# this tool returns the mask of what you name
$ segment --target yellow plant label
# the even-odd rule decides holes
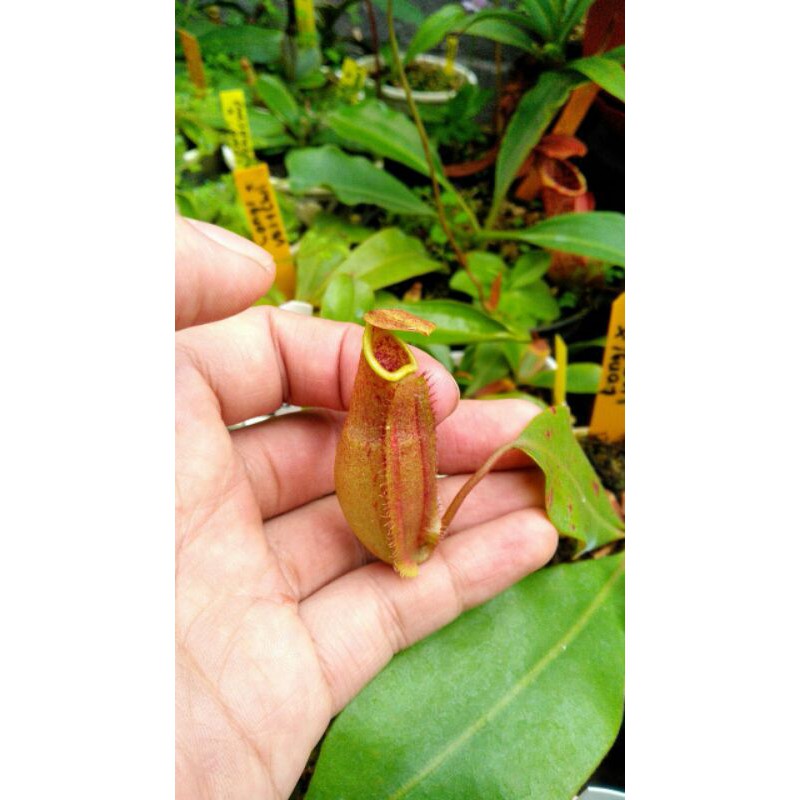
[[[257,77],[251,62],[249,58],[245,57],[241,57],[239,63],[245,75],[246,82],[250,86],[254,86],[256,82]]]
[[[457,35],[451,34],[446,37],[445,48],[445,59],[446,59],[443,71],[447,75],[452,75],[454,71],[454,66],[457,53],[459,40]]]
[[[275,193],[269,179],[269,172],[266,164],[261,163],[251,167],[233,170],[234,180],[238,194],[244,205],[251,234],[255,243],[262,247],[273,256],[276,264],[276,285],[288,299],[293,297],[295,288],[295,270],[288,240]]]
[[[350,57],[346,57],[342,64],[342,68],[341,77],[339,81],[339,85],[346,88],[354,87],[358,85],[360,74],[360,68],[354,59]]]
[[[200,47],[197,38],[192,34],[187,31],[181,29],[178,32],[186,60],[189,76],[191,81],[198,89],[203,90],[206,88],[206,83]]]
[[[342,97],[351,101],[355,102],[366,81],[366,67],[358,65],[354,59],[347,57],[342,64],[341,76],[338,85],[339,92]]]
[[[256,161],[252,143],[245,96],[242,89],[221,91],[219,94],[222,113],[229,135],[228,143],[234,153],[236,168],[242,168],[253,165]]]
[[[555,337],[555,349],[556,371],[554,378],[553,397],[553,406],[565,405],[566,400],[567,372],[567,347],[562,337],[558,333]]]
[[[317,40],[317,35],[314,12],[314,4],[313,0],[294,0],[295,6],[297,30],[299,43],[306,45],[315,45]]]
[[[625,302],[623,293],[612,303],[611,314],[603,360],[600,386],[594,405],[588,433],[611,442],[624,438],[625,432]]]

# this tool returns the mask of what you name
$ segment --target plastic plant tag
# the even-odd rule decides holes
[[[560,335],[556,334],[555,339],[555,349],[556,371],[554,378],[553,393],[553,406],[565,405],[566,401],[567,369],[567,348],[563,339]]]
[[[298,38],[298,43],[303,47],[313,47],[317,42],[317,33],[314,12],[314,4],[313,0],[294,0]]]
[[[359,78],[359,68],[355,60],[350,57],[346,57],[342,64],[342,70],[341,77],[339,81],[339,86],[347,88],[351,88],[356,86]]]
[[[252,237],[255,243],[262,247],[273,256],[276,264],[276,285],[287,298],[293,297],[295,286],[295,270],[288,240],[275,193],[269,179],[269,172],[266,164],[261,163],[254,166],[242,169],[235,169],[233,175],[238,194],[243,203]]]
[[[200,47],[197,38],[192,34],[187,31],[181,29],[178,32],[186,60],[188,72],[191,82],[201,91],[205,90],[206,84]]]
[[[446,75],[452,75],[454,71],[454,66],[458,48],[459,38],[455,34],[451,34],[446,37],[445,46],[445,64],[443,70]]]
[[[222,114],[230,135],[228,143],[233,151],[237,168],[251,167],[256,162],[251,135],[244,92],[240,89],[220,91],[219,95]]]
[[[612,442],[623,438],[625,434],[625,297],[623,292],[611,305],[611,314],[603,358],[600,387],[596,396],[589,428],[589,434]]]
[[[351,102],[355,102],[364,86],[366,81],[366,68],[358,65],[356,61],[350,57],[346,57],[342,64],[341,76],[339,80],[338,87],[339,94],[344,98]]]

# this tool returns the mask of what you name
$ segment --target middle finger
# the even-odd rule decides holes
[[[284,573],[298,600],[303,599],[335,579],[375,559],[360,543],[345,520],[335,496],[328,496],[265,523],[264,532],[269,545],[282,565]],[[448,536],[515,511],[544,506],[544,475],[538,468],[488,474],[469,494],[447,532]],[[467,475],[455,475],[438,480],[438,488],[441,510],[446,507],[467,479]]]

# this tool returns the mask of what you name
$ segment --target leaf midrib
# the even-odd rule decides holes
[[[378,189],[366,188],[364,184],[342,182],[338,184],[338,188],[343,194],[347,193],[350,198],[372,198],[367,201],[375,205],[383,206],[392,209],[416,210],[418,214],[420,208],[427,214],[434,214],[429,207],[410,192],[405,196],[394,187],[390,188],[383,192]],[[388,193],[398,191],[399,197],[387,197]],[[331,190],[335,191],[333,185],[328,181]],[[407,188],[401,185],[402,190]]]
[[[375,264],[370,265],[365,271],[361,272],[354,271],[346,267],[346,262],[339,266],[341,271],[350,274],[354,277],[367,282],[369,276],[375,273],[384,274],[387,270],[387,266],[395,267],[398,262],[412,261],[417,264],[434,264],[438,270],[441,270],[441,264],[431,259],[419,258],[419,254],[414,254],[409,251],[405,251],[393,256],[389,256]]]
[[[586,626],[591,618],[604,602],[624,570],[624,557],[585,610],[559,640],[502,696],[485,713],[480,716],[461,734],[435,756],[418,772],[392,794],[387,796],[386,800],[398,800],[406,795],[445,762],[454,753],[475,735],[526,688],[555,660]]]
[[[614,247],[597,243],[597,240],[585,239],[578,236],[572,236],[565,234],[555,234],[539,233],[526,240],[531,243],[546,247],[548,246],[548,239],[550,244],[560,245],[577,243],[584,247],[591,246],[594,251],[604,253],[609,255],[615,260],[622,258],[624,254]],[[533,237],[539,238],[537,242]]]
[[[427,172],[427,165],[423,162],[419,160],[417,154],[410,151],[403,147],[398,147],[395,141],[388,137],[384,137],[379,129],[373,129],[370,133],[378,141],[383,145],[387,152],[391,151],[397,154],[401,154],[405,157],[402,160],[395,155],[395,159],[418,171],[425,167],[423,172]],[[356,141],[361,131],[360,127],[351,120],[343,120],[340,116],[337,121],[350,131],[351,137],[354,133]]]

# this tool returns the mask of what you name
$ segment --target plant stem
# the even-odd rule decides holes
[[[364,4],[366,8],[369,22],[375,58],[375,67],[374,80],[376,97],[382,100],[381,74],[380,42],[377,27],[376,19],[372,0],[364,0]]]
[[[393,0],[387,0],[387,6],[386,10],[389,41],[393,57],[394,64],[401,82],[407,102],[420,137],[431,180],[435,207],[440,224],[460,264],[476,288],[481,304],[484,305],[484,294],[482,285],[470,269],[468,265],[466,256],[456,241],[451,228],[447,220],[446,214],[441,198],[441,194],[429,140],[412,94],[411,88],[403,65],[395,32],[393,13]],[[455,192],[463,209],[467,205],[456,191]],[[468,213],[477,230],[477,224],[472,213]],[[448,188],[452,188],[448,182]]]
[[[495,77],[495,98],[494,121],[495,132],[498,137],[502,132],[502,124],[501,109],[500,105],[503,88],[502,73],[502,46],[499,42],[495,42],[494,49]]]
[[[500,42],[494,42],[495,89],[495,98],[494,121],[495,132],[498,137],[502,134],[502,126],[501,109],[500,105],[503,87],[502,72],[502,46]],[[494,5],[496,9],[500,6],[500,0],[494,0]]]
[[[443,178],[442,183],[448,192],[454,195],[454,196],[465,213],[472,229],[473,233],[478,233],[481,229],[481,228],[474,213],[458,191],[448,179]]]
[[[512,442],[502,446],[492,454],[482,466],[465,482],[448,507],[443,516],[441,522],[441,537],[445,536],[450,523],[469,493],[490,471],[496,462],[507,452],[515,448],[515,443]]]

